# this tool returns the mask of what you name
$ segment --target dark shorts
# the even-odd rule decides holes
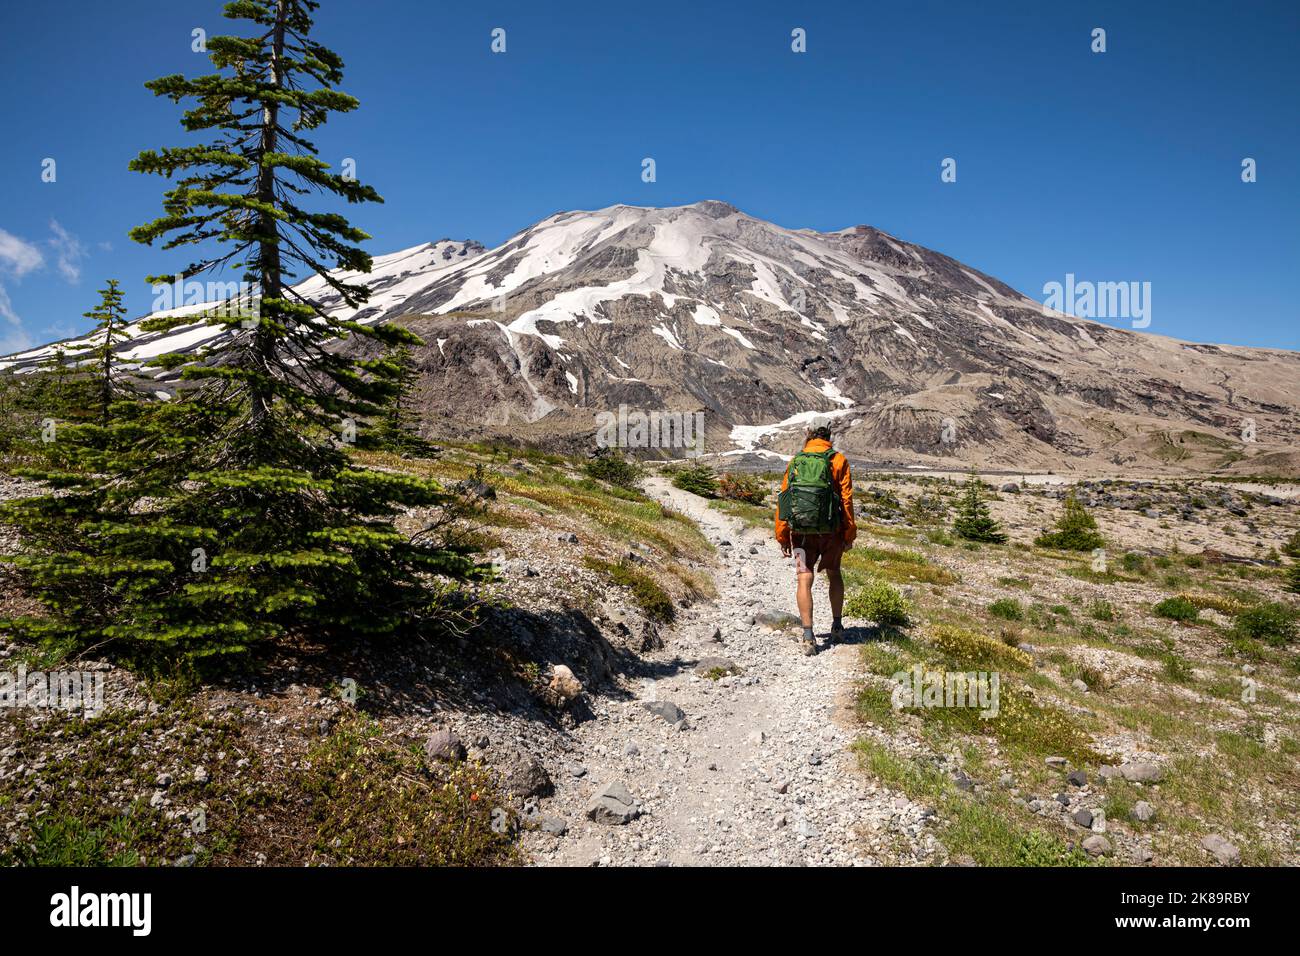
[[[838,532],[822,534],[793,534],[791,540],[797,572],[818,570],[825,571],[839,569],[843,553],[843,539]]]

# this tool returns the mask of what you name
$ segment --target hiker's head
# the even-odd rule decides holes
[[[820,439],[828,442],[831,441],[831,427],[829,421],[822,419],[815,419],[810,425],[806,433],[806,440]]]

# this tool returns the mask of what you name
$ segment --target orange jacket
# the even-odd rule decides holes
[[[846,544],[852,543],[856,536],[856,524],[854,515],[852,479],[849,465],[844,455],[838,452],[831,456],[829,463],[832,481],[838,485],[842,504],[841,524],[838,532]],[[775,517],[775,536],[779,544],[785,545],[790,542],[791,532],[788,523],[779,518],[779,505]],[[808,441],[803,449],[804,452],[819,453],[827,451],[832,447],[829,441],[814,438]],[[788,487],[789,473],[788,464],[780,490],[784,491]]]

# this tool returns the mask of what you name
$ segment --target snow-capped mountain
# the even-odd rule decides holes
[[[581,446],[593,444],[595,415],[605,411],[702,411],[710,451],[789,451],[804,423],[817,413],[838,418],[840,447],[868,458],[1012,468],[1228,467],[1245,458],[1257,470],[1291,471],[1300,403],[1300,354],[1285,351],[1193,344],[1053,313],[1010,287],[939,253],[862,225],[830,233],[784,228],[746,215],[724,202],[707,201],[674,208],[617,207],[552,215],[490,250],[476,243],[446,240],[375,258],[369,304],[352,314],[315,278],[297,288],[332,310],[363,322],[401,320],[423,336],[421,399],[432,434],[503,435]],[[221,330],[200,324],[161,334],[137,333],[121,352],[125,360],[213,345]],[[0,362],[22,369],[49,354],[49,345]]]

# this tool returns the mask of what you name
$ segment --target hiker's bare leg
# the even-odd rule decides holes
[[[825,569],[828,584],[829,594],[829,600],[833,618],[838,621],[842,616],[844,597],[844,586],[840,568]],[[811,608],[811,594],[809,601]]]
[[[802,571],[797,574],[797,603],[802,626],[808,628],[812,627],[813,617],[813,608],[812,587],[815,574],[811,571]]]

